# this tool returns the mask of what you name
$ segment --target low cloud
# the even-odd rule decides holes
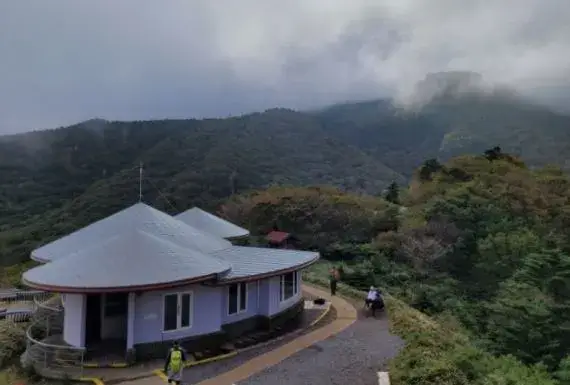
[[[59,126],[95,117],[121,120],[202,116],[224,116],[277,106],[297,108],[309,108],[339,101],[390,96],[408,101],[416,84],[429,73],[444,71],[472,71],[482,74],[486,81],[508,85],[528,94],[542,96],[552,88],[563,89],[570,86],[570,3],[566,0],[475,0],[468,2],[453,0],[222,0],[168,0],[99,0],[91,2],[68,0],[7,0],[0,3],[0,133]]]

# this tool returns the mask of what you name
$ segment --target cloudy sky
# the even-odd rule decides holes
[[[340,101],[391,95],[406,100],[416,82],[430,72],[450,70],[480,71],[488,81],[499,81],[531,94],[536,88],[570,86],[570,0],[198,0],[1,0],[0,5],[0,133],[66,125],[94,117],[121,120],[202,116],[224,116],[277,106],[304,108]]]

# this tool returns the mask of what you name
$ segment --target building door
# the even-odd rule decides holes
[[[110,293],[102,295],[103,309],[102,317],[101,340],[127,340],[128,316],[128,293]]]
[[[86,302],[86,326],[85,335],[86,345],[88,345],[101,340],[101,298],[101,294],[88,294]]]

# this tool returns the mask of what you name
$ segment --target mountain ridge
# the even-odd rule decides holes
[[[118,122],[97,119],[58,129],[0,137],[0,264],[22,261],[31,247],[117,210],[138,198],[138,164],[143,160],[145,177],[144,196],[146,201],[166,211],[181,210],[197,205],[212,211],[230,195],[273,185],[333,185],[349,191],[378,195],[392,182],[405,184],[421,164],[430,158],[447,159],[458,154],[478,153],[495,146],[519,155],[533,167],[556,163],[567,169],[570,165],[565,162],[570,154],[570,117],[500,94],[464,94],[440,97],[411,112],[385,99],[343,104],[308,112],[279,108],[229,118]]]

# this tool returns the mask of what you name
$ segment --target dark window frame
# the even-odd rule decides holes
[[[228,289],[227,296],[228,300],[227,305],[227,315],[234,315],[242,313],[247,311],[248,299],[248,284],[245,282],[241,282],[229,285],[228,284]]]
[[[162,332],[173,332],[192,328],[193,324],[194,309],[194,293],[191,291],[184,291],[186,292],[168,293],[164,294],[162,300]],[[187,302],[183,301],[187,298]]]
[[[298,278],[299,271],[295,271],[293,272],[285,273],[280,276],[280,302],[284,302],[296,296],[299,292],[299,282]]]

